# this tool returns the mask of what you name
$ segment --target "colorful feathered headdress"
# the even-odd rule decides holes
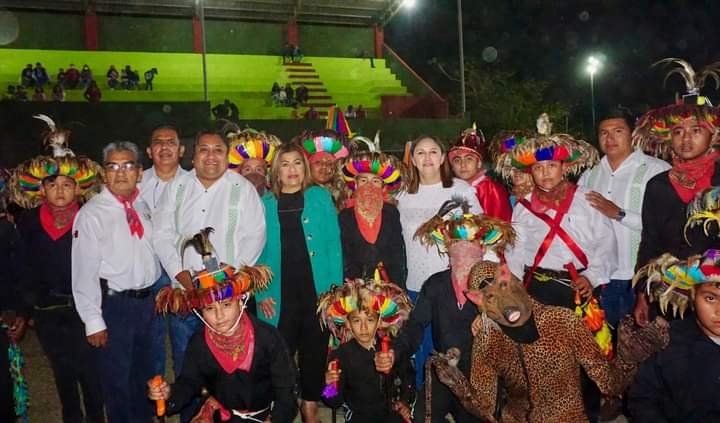
[[[347,328],[346,323],[350,314],[354,311],[360,310],[375,313],[379,316],[378,330],[381,336],[386,335],[395,336],[408,317],[412,307],[410,300],[404,291],[393,283],[380,280],[347,279],[341,287],[336,285],[319,297],[317,311],[322,326],[331,331],[330,347],[334,348],[352,339],[352,333]]]
[[[339,134],[341,138],[347,139],[351,138],[355,135],[351,130],[348,122],[342,110],[334,105],[329,108],[327,116],[326,125],[326,129],[332,130],[338,134]]]
[[[156,296],[156,312],[161,313],[174,313],[182,315],[186,315],[195,309],[200,309],[215,302],[231,299],[242,299],[266,288],[272,277],[269,267],[263,265],[251,266],[244,266],[238,270],[224,263],[218,263],[213,255],[214,249],[209,239],[209,234],[214,230],[208,227],[183,242],[181,248],[181,253],[189,246],[193,247],[202,258],[205,269],[194,273],[193,277],[194,289],[188,290],[181,288],[164,287]]]
[[[451,147],[448,153],[448,156],[451,161],[456,156],[464,152],[476,155],[481,162],[486,156],[486,141],[483,132],[476,127],[478,126],[474,123],[472,127],[463,131]]]
[[[50,129],[44,135],[43,142],[52,149],[53,157],[42,155],[26,161],[15,168],[12,174],[10,186],[13,201],[24,208],[33,208],[39,206],[42,202],[41,189],[42,181],[48,177],[65,176],[73,179],[79,185],[81,201],[86,201],[101,189],[102,170],[101,165],[83,156],[76,156],[68,147],[70,131],[57,128],[53,120],[45,115],[33,116],[47,123]]]
[[[228,158],[228,167],[237,171],[244,161],[250,159],[260,159],[265,161],[268,166],[272,163],[276,149],[282,142],[274,135],[268,134],[263,131],[258,131],[248,128],[247,129],[227,132],[226,137],[229,143]]]
[[[687,221],[684,228],[685,236],[688,229],[697,226],[702,225],[705,235],[710,237],[710,232],[713,222],[716,236],[720,236],[720,186],[715,186],[707,189],[699,193],[695,196],[694,200],[689,203],[687,209]],[[687,242],[687,236],[685,238]]]
[[[380,149],[379,130],[373,142],[364,137],[356,137],[352,139],[358,144],[365,143],[368,147],[368,151],[359,151],[355,152],[344,160],[341,166],[341,172],[343,180],[350,190],[355,190],[355,177],[363,173],[373,174],[382,178],[384,185],[384,190],[392,195],[397,194],[403,187],[404,166],[400,160],[393,156],[382,153]]]
[[[324,155],[329,155],[335,160],[347,157],[350,153],[345,141],[339,134],[332,130],[324,130],[320,131],[307,131],[300,135],[299,141],[307,157],[311,161]]]
[[[516,235],[511,225],[503,220],[483,215],[475,215],[469,212],[469,205],[465,199],[453,199],[445,202],[440,208],[437,214],[419,227],[413,237],[427,247],[436,246],[440,254],[444,254],[451,243],[458,241],[468,241],[476,243],[486,248],[495,250],[501,256],[507,247],[514,243]]]
[[[712,249],[707,251],[702,255],[695,255],[685,260],[681,260],[668,253],[654,259],[638,270],[633,279],[633,286],[646,277],[646,291],[651,301],[658,301],[663,314],[667,312],[668,306],[672,307],[673,316],[679,314],[682,319],[693,294],[694,287],[699,284],[706,283],[720,283],[720,250]]]
[[[677,58],[666,58],[655,63],[651,66],[673,64],[679,65],[666,74],[663,85],[670,76],[677,74],[681,76],[685,81],[687,92],[682,99],[673,104],[649,111],[639,119],[633,132],[632,139],[634,146],[653,156],[667,160],[671,158],[672,151],[671,140],[671,132],[674,127],[686,120],[691,119],[706,127],[717,137],[720,124],[720,111],[712,105],[708,99],[700,95],[700,91],[704,86],[707,79],[712,78],[715,82],[716,89],[720,88],[720,62],[716,62],[704,68],[701,72],[697,73],[689,63]]]
[[[576,140],[568,134],[554,134],[550,135],[543,135],[527,140],[521,144],[515,146],[510,154],[511,166],[522,171],[527,171],[536,163],[543,161],[556,160],[568,165],[566,174],[575,175],[579,174],[585,169],[593,166],[598,160],[599,155],[595,147],[582,140]]]

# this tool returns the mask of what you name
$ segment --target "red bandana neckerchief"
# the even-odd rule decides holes
[[[139,190],[136,188],[130,197],[126,198],[113,194],[114,197],[123,205],[126,215],[127,222],[130,230],[131,235],[137,235],[138,239],[142,239],[144,234],[144,228],[141,220],[136,210],[134,209],[133,204],[139,194]]]
[[[39,214],[41,226],[48,235],[54,241],[58,240],[72,228],[74,218],[79,208],[78,203],[74,201],[73,203],[65,207],[54,207],[45,202],[40,206]]]
[[[368,243],[373,244],[377,241],[382,222],[382,210],[385,199],[383,189],[374,186],[370,184],[365,184],[357,189],[348,203],[348,207],[353,207],[355,218],[358,224],[359,231],[363,237]]]
[[[226,373],[231,374],[236,370],[249,371],[251,367],[254,354],[254,329],[250,320],[246,313],[243,314],[237,327],[232,335],[223,335],[216,333],[205,326],[205,340],[211,352]]]
[[[470,271],[473,265],[483,258],[484,248],[480,245],[474,242],[468,241],[455,241],[448,248],[449,258],[451,270],[451,280],[457,303],[461,310],[467,300],[465,293],[468,289],[467,283]]]
[[[565,180],[563,180],[554,188],[550,191],[545,191],[536,186],[533,190],[530,203],[533,210],[539,213],[545,213],[548,209],[559,210],[564,203],[572,199],[577,186]]]
[[[720,152],[713,152],[696,159],[688,161],[673,160],[673,166],[669,173],[669,178],[672,185],[678,195],[686,205],[694,198],[697,193],[712,186],[712,180],[715,170],[715,163],[720,157]]]

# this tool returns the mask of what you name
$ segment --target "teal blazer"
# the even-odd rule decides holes
[[[342,248],[337,213],[330,193],[324,188],[317,186],[311,186],[304,193],[304,209],[301,216],[307,248],[309,254],[316,295],[320,295],[330,289],[333,284],[343,284]],[[275,316],[271,319],[267,319],[258,305],[258,318],[277,327],[279,321],[281,306],[281,241],[277,199],[272,192],[267,192],[262,199],[265,209],[267,240],[263,251],[257,263],[267,265],[272,269],[273,277],[267,289],[256,294],[256,299],[258,303],[268,298],[275,299]]]

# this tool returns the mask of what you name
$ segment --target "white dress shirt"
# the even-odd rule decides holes
[[[139,196],[132,205],[140,217],[144,230],[143,239],[131,234],[123,205],[106,187],[101,192],[84,205],[78,212],[74,221],[71,259],[72,289],[77,311],[84,324],[88,336],[106,329],[102,314],[102,296],[100,278],[107,280],[108,288],[117,291],[144,289],[152,285],[160,275],[160,267],[152,248],[152,238],[153,230],[149,207]]]
[[[620,222],[613,219],[612,223],[617,243],[618,267],[611,279],[628,280],[633,277],[641,235],[642,226],[641,211],[646,185],[651,178],[671,167],[668,163],[645,154],[639,150],[635,150],[621,164],[615,171],[611,170],[607,157],[603,157],[598,165],[586,171],[579,180],[578,185],[599,193],[625,211],[626,215]]]
[[[181,167],[179,165],[174,177],[168,181],[164,181],[158,177],[154,167],[152,167],[143,171],[142,178],[138,185],[140,190],[140,195],[153,211],[156,209],[158,205],[163,192],[168,183],[172,181],[174,178],[189,173]]]
[[[447,254],[440,256],[436,247],[426,247],[413,237],[420,226],[434,216],[444,202],[455,197],[462,197],[469,202],[472,213],[479,214],[483,212],[476,196],[474,188],[462,180],[455,178],[452,187],[444,188],[441,183],[430,185],[419,185],[417,194],[409,194],[405,192],[398,195],[398,207],[406,251],[408,275],[407,280],[407,290],[419,292],[425,280],[435,273],[446,270],[449,265]]]
[[[590,205],[585,198],[585,194],[590,191],[579,186],[568,211],[559,224],[582,250],[588,259],[588,266],[581,274],[587,277],[594,287],[608,283],[617,266],[616,241],[611,221]],[[550,229],[548,225],[519,203],[513,209],[512,223],[517,235],[514,248],[510,249],[506,256],[511,272],[522,280],[525,266],[532,267],[539,247]],[[538,267],[559,271],[565,271],[564,265],[571,262],[580,270],[585,267],[559,236],[555,235],[544,257]],[[553,219],[556,214],[555,210],[549,210],[545,213]],[[531,201],[532,193],[525,196],[526,200]]]
[[[191,237],[207,226],[215,230],[209,235],[218,261],[237,267],[244,265],[254,265],[264,247],[266,239],[264,208],[254,186],[242,176],[232,171],[226,171],[223,176],[206,189],[197,178],[194,170],[185,174],[177,176],[166,188],[156,209],[153,214],[154,225],[153,246],[174,285],[179,286],[174,277],[183,270],[199,271],[203,269],[201,256],[190,246],[186,249],[182,258],[180,254],[180,247],[184,240]]]

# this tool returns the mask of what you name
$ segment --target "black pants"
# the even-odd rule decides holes
[[[437,378],[433,371],[431,385],[432,385],[431,400],[431,419],[432,423],[446,423],[445,417],[448,413],[452,415],[455,423],[481,423],[482,420],[468,412],[457,399],[451,391],[441,382]],[[424,423],[426,406],[425,401],[425,390],[429,387],[425,386],[418,394],[414,412],[414,423]]]
[[[327,349],[329,333],[322,331],[317,316],[314,311],[314,304],[305,306],[291,305],[299,300],[295,298],[283,298],[282,307],[278,328],[286,343],[291,357],[298,353],[300,399],[308,401],[319,401],[324,384],[324,377],[327,354]]]
[[[56,387],[62,407],[63,423],[80,423],[84,421],[80,401],[80,391],[81,389],[88,422],[104,422],[104,405],[99,375],[96,363],[96,354],[87,341],[82,322],[74,309],[69,307],[46,311],[36,310],[34,316],[36,332],[44,352],[48,358],[54,375]]]

